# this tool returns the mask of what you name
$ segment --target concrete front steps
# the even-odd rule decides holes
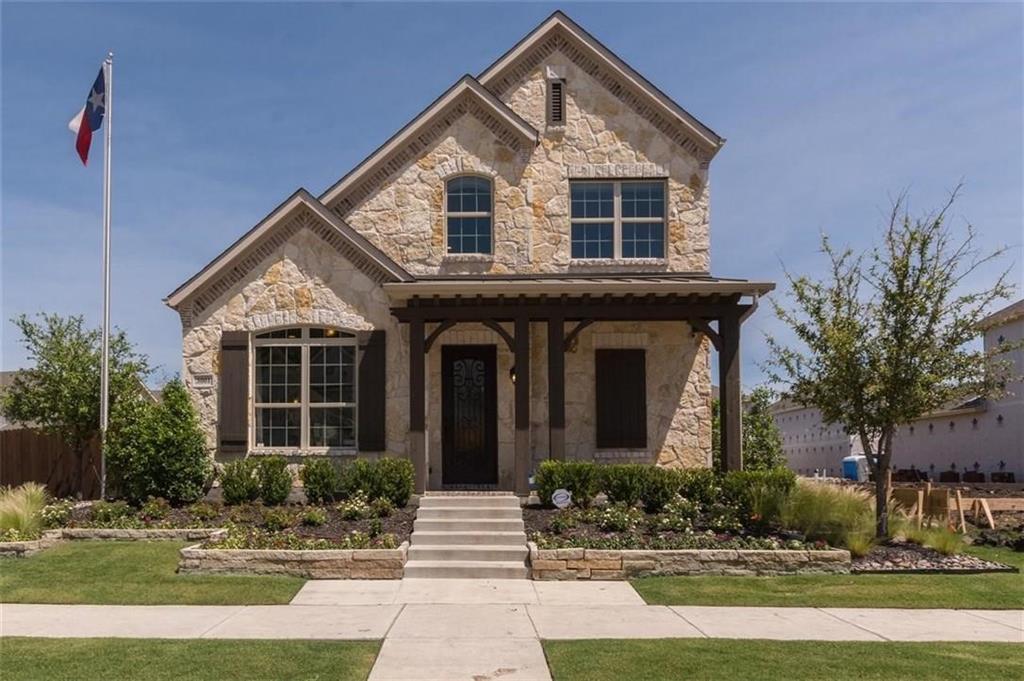
[[[476,494],[458,495],[428,495],[421,497],[412,534],[404,574],[405,578],[448,578],[523,579],[528,578],[526,538],[519,499],[513,495]]]

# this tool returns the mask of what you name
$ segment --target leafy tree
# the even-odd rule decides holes
[[[802,347],[788,347],[769,336],[773,356],[769,364],[775,380],[788,386],[787,392],[797,403],[819,407],[824,421],[834,423],[859,438],[875,480],[876,537],[888,536],[887,506],[893,437],[898,427],[946,404],[971,395],[992,395],[1005,378],[1009,365],[970,346],[991,303],[1010,296],[1013,290],[1006,271],[984,290],[964,293],[960,290],[968,276],[1003,253],[1005,249],[981,254],[975,246],[976,233],[969,224],[964,237],[958,239],[945,223],[959,192],[959,186],[939,211],[916,218],[909,216],[903,195],[893,203],[881,245],[856,255],[851,249],[836,249],[825,236],[821,245],[831,268],[822,280],[787,274],[794,306],[790,309],[773,300],[776,315],[792,329]]]
[[[213,475],[212,465],[194,407],[182,382],[176,378],[164,386],[160,403],[156,404],[137,398],[119,401],[116,426],[112,429],[108,451],[108,464],[113,485],[125,499],[137,504],[150,497],[161,497],[175,504],[195,501],[205,493]]]
[[[17,372],[11,384],[0,397],[0,410],[9,419],[55,436],[67,444],[76,460],[76,488],[81,490],[84,477],[84,456],[89,444],[99,435],[100,397],[101,334],[99,330],[86,328],[82,316],[63,317],[56,314],[41,314],[35,319],[23,314],[11,320],[21,333],[23,344],[34,367]],[[115,330],[110,339],[110,397],[112,409],[123,396],[137,394],[142,390],[142,380],[149,374],[148,359],[136,351],[123,332]]]
[[[745,470],[769,470],[785,466],[786,462],[783,452],[783,445],[779,430],[770,408],[774,395],[767,387],[759,386],[750,394],[747,407],[744,411],[742,419],[743,449],[743,466]]]
[[[774,394],[766,387],[757,387],[748,397],[748,406],[741,415],[743,446],[743,469],[748,470],[768,470],[785,466],[786,461],[783,453],[781,436],[773,416],[769,410]],[[723,470],[721,445],[720,401],[716,399],[712,403],[712,455],[714,470]]]

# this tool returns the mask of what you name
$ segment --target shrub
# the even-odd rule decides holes
[[[200,521],[209,521],[219,517],[219,509],[212,504],[204,502],[197,502],[186,509],[191,516]]]
[[[824,541],[833,546],[850,548],[850,541],[859,542],[862,535],[872,536],[875,522],[871,497],[866,491],[822,483],[800,482],[790,494],[783,509],[782,520],[785,527],[803,533],[809,541]]]
[[[379,536],[383,533],[383,526],[382,521],[378,518],[372,518],[369,524],[368,531],[370,538],[375,538]]]
[[[325,458],[317,458],[309,461],[303,466],[300,472],[300,477],[302,481],[307,499],[311,503],[320,504],[332,501],[339,487],[339,478],[337,470],[332,462]]]
[[[124,501],[107,502],[103,500],[94,502],[91,508],[91,518],[93,522],[101,524],[108,524],[115,523],[124,519],[131,517],[133,514],[132,508]]]
[[[395,510],[393,503],[387,498],[382,497],[374,500],[370,504],[370,510],[373,516],[380,518],[389,517]]]
[[[744,529],[744,525],[739,516],[736,509],[731,506],[720,503],[713,503],[706,511],[703,518],[703,522],[707,527],[715,532],[732,533],[737,533]]]
[[[328,517],[327,513],[323,508],[317,507],[309,507],[304,510],[301,517],[301,521],[303,525],[312,526],[321,526],[327,523]]]
[[[140,504],[150,497],[163,497],[173,504],[189,503],[201,498],[212,482],[213,468],[191,399],[181,381],[176,379],[166,383],[160,403],[153,404],[136,395],[126,395],[114,403],[108,451],[108,463],[112,485],[126,499],[134,504]]]
[[[695,520],[699,517],[700,509],[699,505],[695,502],[678,495],[665,505],[662,514],[654,518],[652,522],[652,529],[659,530],[686,531],[692,529]]]
[[[611,503],[622,503],[633,507],[643,498],[649,466],[641,464],[616,464],[603,466],[601,470],[601,487]]]
[[[260,496],[260,482],[256,475],[256,463],[250,459],[241,459],[226,463],[221,474],[221,484],[224,502],[229,505],[235,505],[255,502]]]
[[[873,535],[869,533],[852,533],[847,536],[846,541],[846,546],[853,557],[860,557],[866,555],[875,546],[875,539]]]
[[[746,522],[752,521],[759,525],[768,525],[776,523],[781,519],[782,509],[788,497],[796,485],[796,475],[788,469],[777,468],[770,470],[744,471],[731,471],[722,478],[722,500],[736,507],[742,520]]]
[[[48,529],[63,527],[71,520],[73,510],[75,502],[69,499],[64,499],[55,501],[43,507],[40,513],[40,516],[44,527]]]
[[[44,486],[30,481],[14,489],[7,488],[0,491],[0,533],[6,534],[8,539],[34,539],[40,535],[43,525],[43,519],[42,512],[48,501],[48,494]]]
[[[150,497],[141,507],[139,513],[139,517],[146,521],[160,520],[165,518],[169,513],[171,509],[168,501],[159,497]]]
[[[700,505],[706,507],[719,501],[722,492],[719,477],[711,468],[698,468],[696,469],[687,469],[678,471],[679,481],[679,494],[683,497],[695,502]]]
[[[650,513],[660,512],[678,493],[680,486],[680,471],[653,466],[647,466],[645,471],[642,498],[645,510]]]
[[[340,478],[340,489],[344,498],[352,497],[361,490],[369,501],[385,497],[396,507],[405,507],[412,493],[414,482],[414,471],[411,460],[398,458],[386,457],[377,460],[357,459],[343,469]]]
[[[262,516],[262,520],[264,527],[270,531],[280,531],[290,527],[294,524],[295,520],[294,515],[284,508],[273,507],[263,509]]]
[[[596,464],[586,461],[572,461],[546,460],[541,463],[535,477],[541,502],[547,505],[551,505],[551,497],[555,490],[563,488],[571,492],[573,503],[580,507],[589,507],[600,486],[600,472]]]
[[[549,524],[550,531],[559,534],[571,529],[577,527],[579,521],[578,512],[570,509],[566,509],[558,512],[551,520]]]
[[[408,502],[414,487],[414,468],[411,460],[403,458],[387,457],[374,461],[379,488],[376,495],[370,499],[387,499],[397,508],[404,507]]]
[[[280,456],[269,456],[258,460],[256,467],[256,477],[259,482],[259,495],[265,505],[272,506],[280,505],[285,502],[292,488],[293,480],[287,466],[286,460]]]
[[[372,511],[365,494],[360,489],[347,499],[337,505],[336,509],[344,520],[359,520],[371,517]]]
[[[627,532],[637,529],[644,522],[644,514],[642,510],[622,504],[611,504],[603,508],[591,511],[590,520],[604,531]]]

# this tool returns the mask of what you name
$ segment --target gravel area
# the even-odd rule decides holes
[[[881,545],[874,548],[865,556],[852,560],[852,572],[909,572],[913,573],[924,572],[960,572],[964,573],[983,572],[1016,572],[1013,567],[964,554],[946,556],[932,549],[911,543]]]

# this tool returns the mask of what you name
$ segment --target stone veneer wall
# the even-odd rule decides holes
[[[207,549],[197,545],[181,548],[178,572],[186,574],[282,574],[312,579],[402,579],[408,548],[408,542],[404,542],[398,549],[328,550],[265,550],[243,549]]]
[[[63,541],[70,540],[150,541],[159,540],[184,541],[206,539],[217,539],[225,535],[227,530],[219,528],[144,528],[123,529],[113,528],[63,528],[44,532],[40,539],[16,542],[0,542],[0,556],[24,557],[53,546]]]
[[[605,550],[576,548],[538,549],[535,543],[529,542],[531,577],[536,580],[619,580],[644,576],[689,575],[752,576],[816,573],[845,574],[850,572],[851,560],[850,552],[843,550],[809,550],[805,551],[769,550]]]
[[[698,160],[679,147],[560,52],[556,51],[500,98],[541,133],[541,143],[522,154],[511,151],[471,113],[463,114],[413,162],[394,174],[390,181],[341,216],[413,274],[462,273],[559,272],[570,270],[708,271],[709,267],[709,198],[707,173]],[[667,178],[668,198],[666,259],[610,262],[573,262],[570,252],[568,179],[588,175],[625,179],[650,176]],[[494,256],[445,256],[444,183],[447,178],[466,173],[490,177],[494,183]],[[545,68],[563,69],[566,80],[566,123],[558,126],[547,126]]]
[[[258,267],[248,273],[214,304],[194,315],[191,326],[183,329],[184,381],[189,386],[211,451],[216,447],[219,346],[223,331],[252,331],[296,324],[319,324],[351,330],[385,329],[386,334],[388,373],[386,427],[387,451],[400,455],[406,451],[408,385],[406,373],[400,369],[408,366],[407,343],[398,324],[390,315],[388,299],[381,288],[310,230],[300,229]],[[200,374],[212,377],[211,383],[198,387],[196,379]]]

